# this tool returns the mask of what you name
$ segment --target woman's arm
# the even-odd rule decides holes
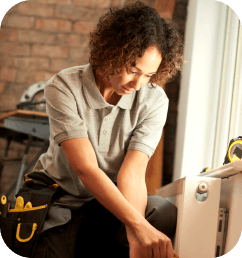
[[[140,151],[134,150],[128,150],[122,165],[118,174],[117,181],[117,185],[119,190],[132,206],[136,208],[142,216],[145,216],[145,211],[147,204],[147,190],[145,180],[145,175],[146,169],[148,162],[148,156],[144,153]]]
[[[142,201],[136,208],[126,200],[126,199],[105,173],[99,168],[94,150],[88,138],[74,138],[76,139],[71,139],[61,142],[62,147],[72,168],[96,199],[107,209],[112,213],[129,228],[132,235],[132,245],[130,249],[130,258],[139,258],[143,257],[148,258],[174,258],[174,252],[170,240],[165,235],[154,228],[137,209],[144,209],[145,206]]]
[[[142,152],[135,150],[128,150],[123,163],[118,174],[117,180],[117,184],[118,188],[123,195],[133,207],[135,207],[140,214],[145,217],[145,211],[147,204],[147,189],[145,179],[145,174],[148,161],[148,155]],[[131,228],[126,225],[126,229],[127,237],[131,250],[133,250],[134,256],[139,256],[139,252],[141,252],[140,248],[136,245],[135,241],[135,237]]]
[[[88,138],[74,138],[76,139],[71,139],[61,142],[61,145],[74,172],[77,174],[83,183],[100,203],[112,213],[121,221],[125,224],[134,227],[138,227],[144,217],[124,198],[124,197],[115,185],[103,171],[99,168],[94,150]]]

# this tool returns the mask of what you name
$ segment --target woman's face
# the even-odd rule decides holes
[[[109,76],[109,81],[113,89],[117,95],[121,95],[130,94],[134,90],[138,91],[142,87],[149,82],[152,75],[155,74],[162,60],[161,54],[159,52],[156,47],[151,46],[144,53],[144,54],[141,58],[137,59],[135,66],[129,66],[121,68],[120,72],[117,74]]]

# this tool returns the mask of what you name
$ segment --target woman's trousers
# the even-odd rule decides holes
[[[38,241],[34,255],[34,258],[95,258],[99,257],[112,258],[129,258],[129,247],[124,224],[120,221],[111,213],[106,209],[95,199],[94,199],[84,204],[78,211],[72,211],[72,218],[67,224],[49,229],[41,233]],[[161,197],[153,195],[148,195],[148,201],[145,216],[151,225],[172,239],[176,229],[177,215],[177,208],[173,204]]]

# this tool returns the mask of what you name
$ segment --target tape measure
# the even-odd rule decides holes
[[[209,167],[205,167],[200,173],[200,174],[206,172],[210,171],[211,169]]]
[[[237,160],[242,160],[242,136],[238,136],[240,137],[235,138],[230,141],[227,153],[225,157],[223,165],[233,162]]]

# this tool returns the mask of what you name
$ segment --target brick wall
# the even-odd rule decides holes
[[[60,70],[67,67],[84,64],[88,62],[88,53],[87,49],[88,43],[88,34],[95,24],[100,16],[104,14],[112,4],[122,4],[123,0],[118,1],[104,0],[85,0],[32,0],[19,3],[10,9],[3,19],[0,34],[0,53],[1,57],[0,66],[0,80],[1,84],[0,89],[0,110],[13,110],[19,101],[24,89],[34,83],[42,80],[46,81],[53,75]]]
[[[0,32],[0,53],[1,57],[0,64],[0,111],[14,109],[19,101],[24,89],[34,83],[42,80],[45,81],[57,72],[64,68],[87,63],[89,54],[88,47],[89,33],[97,22],[100,16],[106,13],[109,8],[116,5],[121,5],[126,1],[122,0],[28,0],[20,3],[11,8],[4,17]],[[153,5],[155,0],[147,0],[143,2]]]
[[[100,16],[106,13],[110,7],[124,4],[125,0],[30,0],[21,2],[10,9],[3,18],[0,33],[0,112],[15,109],[25,89],[34,83],[41,81],[46,81],[62,69],[72,66],[86,64],[89,58],[88,41],[89,43],[89,33],[97,22]],[[20,161],[5,164],[2,179],[0,182],[0,192],[6,193],[9,189],[12,183],[17,179],[17,175],[20,168]],[[11,141],[8,159],[21,159],[25,146]],[[0,139],[0,160],[3,156],[7,142],[1,134]],[[32,159],[39,149],[31,147],[26,166]],[[153,7],[155,0],[144,0],[143,2]],[[128,2],[137,2],[132,0]]]
[[[76,65],[87,64],[89,52],[88,50],[89,32],[97,22],[100,16],[106,13],[110,7],[123,4],[126,0],[30,0],[21,2],[10,9],[3,19],[0,34],[0,112],[15,109],[20,100],[21,95],[27,87],[39,81],[45,81],[61,69]],[[167,123],[165,127],[164,147],[163,178],[163,184],[169,183],[173,172],[173,165],[176,127],[177,105],[179,93],[179,74],[174,82],[166,87],[166,91],[170,101],[170,105]],[[180,25],[181,32],[184,33],[186,14],[186,7],[188,0],[176,0],[175,8],[169,4],[169,0],[143,0],[143,2],[152,6],[156,5],[160,12],[165,14],[174,9],[174,17]],[[20,167],[20,160],[19,162],[7,163],[4,168],[2,180],[0,182],[0,192],[6,193],[12,184],[17,178],[17,174]],[[8,158],[15,159],[22,159],[25,145],[13,142],[11,144]],[[7,144],[6,139],[0,137],[0,159],[4,154],[4,150]],[[27,160],[27,165],[39,149],[32,147]]]

